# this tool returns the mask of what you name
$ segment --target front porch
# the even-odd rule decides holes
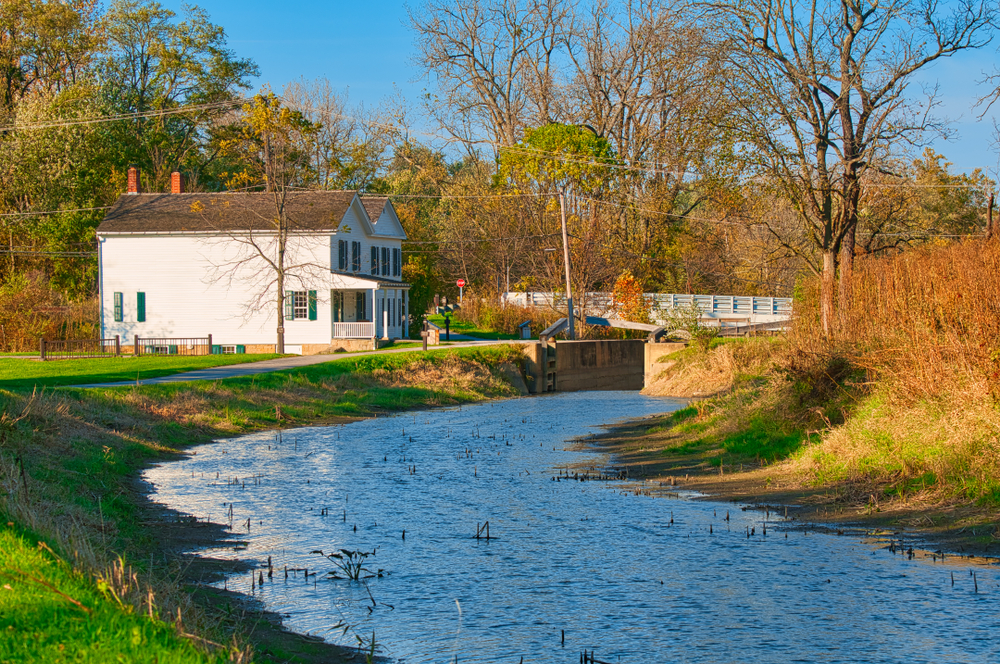
[[[409,283],[366,279],[355,276],[334,273],[334,287],[330,295],[332,319],[331,324],[331,340],[385,339],[408,339],[409,304],[408,299]]]

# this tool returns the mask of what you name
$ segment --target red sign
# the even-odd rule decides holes
[[[457,282],[456,281],[458,287],[460,288],[464,287],[466,283],[464,279],[458,279]]]

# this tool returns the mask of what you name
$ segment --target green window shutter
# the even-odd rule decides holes
[[[293,291],[285,291],[284,309],[285,311],[285,320],[293,320],[294,316],[294,304]]]
[[[113,293],[114,322],[123,322],[123,293],[119,292]]]
[[[178,354],[178,346],[176,345],[169,345],[168,348],[168,354],[170,355],[174,355]]]
[[[211,354],[215,355],[220,354],[222,354],[222,349],[221,345],[212,345],[211,348]]]
[[[313,321],[317,320],[317,291],[311,289],[308,293],[308,320]]]
[[[146,322],[146,300],[144,292],[137,292],[137,311],[136,318],[137,322]]]
[[[371,250],[371,267],[370,271],[372,275],[377,275],[379,267],[379,259],[378,248],[372,245]]]
[[[246,350],[245,349],[245,345],[238,345],[237,344],[236,349],[237,354],[245,354]]]

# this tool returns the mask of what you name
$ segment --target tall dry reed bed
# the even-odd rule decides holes
[[[820,337],[808,296],[802,303],[789,349],[799,363],[826,364],[839,361],[855,369],[853,384],[843,386],[851,395],[850,415],[843,424],[829,429],[818,444],[799,455],[818,480],[826,483],[847,482],[874,502],[885,495],[907,498],[919,496],[935,500],[972,499],[989,503],[1000,502],[1000,248],[1000,243],[979,240],[913,249],[892,257],[860,259],[856,267],[853,299],[841,305],[837,337],[828,341]]]

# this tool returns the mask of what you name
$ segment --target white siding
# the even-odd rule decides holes
[[[248,305],[273,274],[259,259],[248,261],[231,276],[221,273],[228,272],[241,247],[232,240],[170,235],[146,235],[142,236],[105,236],[101,238],[101,270],[102,318],[105,338],[121,335],[123,342],[129,343],[135,335],[169,337],[203,337],[211,333],[215,344],[274,344],[276,339],[276,305],[272,295],[261,311],[249,312]],[[312,262],[316,265],[304,277],[305,284],[294,281],[286,286],[286,290],[317,290],[317,320],[285,320],[286,344],[329,344],[331,329],[329,256],[330,236],[293,238],[291,262]],[[123,322],[114,322],[113,295],[116,291],[124,294]],[[146,322],[136,322],[136,292],[146,293]]]

